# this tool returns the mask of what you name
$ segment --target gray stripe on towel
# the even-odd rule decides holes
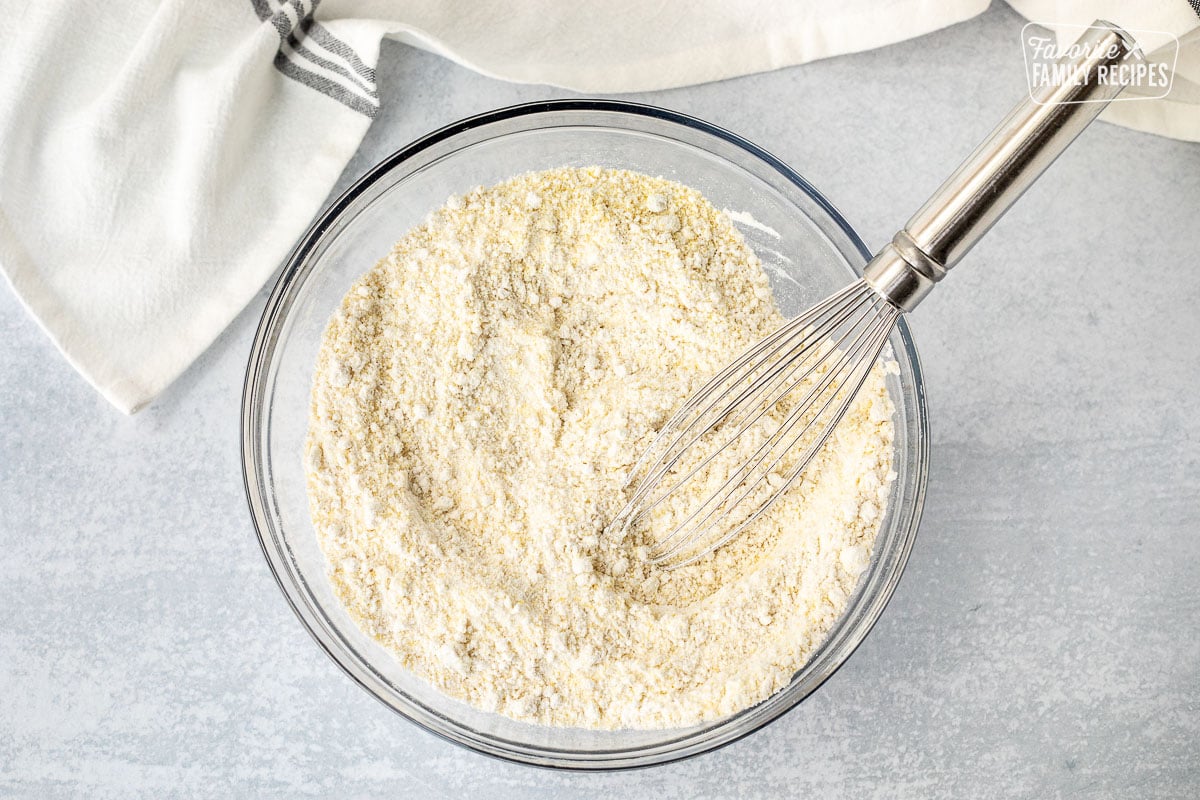
[[[356,52],[345,43],[331,34],[324,26],[314,20],[310,15],[300,22],[300,29],[307,36],[311,37],[315,42],[326,50],[346,60],[358,75],[370,83],[373,88],[376,84],[376,74],[374,69],[363,63]]]
[[[378,106],[368,101],[361,96],[351,92],[341,85],[308,70],[289,59],[281,50],[276,54],[274,65],[282,74],[339,102],[351,109],[373,119],[378,113]]]
[[[309,0],[310,11],[305,12],[306,3],[296,0],[281,0],[279,11],[273,11],[269,0],[250,0],[258,19],[270,23],[280,38],[280,48],[273,61],[274,65],[282,74],[332,98],[352,109],[371,118],[377,114],[378,106],[374,71],[365,65],[355,52],[317,23],[312,16],[321,0]],[[311,66],[321,68],[345,80],[345,84],[305,68],[305,60]],[[350,68],[317,54],[314,50],[330,56],[339,56],[349,64]],[[282,46],[286,42],[291,51],[285,53]],[[293,14],[297,21],[293,27]],[[311,41],[313,48],[306,46]]]
[[[287,40],[295,52],[314,64],[344,77],[350,85],[360,90],[364,95],[373,99],[377,99],[374,83],[367,85],[361,78],[342,65],[319,56],[307,47],[304,42],[308,39],[299,39],[293,34],[289,34]]]

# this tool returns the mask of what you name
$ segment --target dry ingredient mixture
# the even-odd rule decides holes
[[[745,709],[785,686],[836,621],[869,560],[892,481],[893,406],[878,365],[833,438],[788,496],[734,542],[695,564],[669,571],[642,562],[647,542],[604,531],[623,503],[625,472],[683,398],[742,349],[781,324],[762,266],[728,218],[693,188],[627,171],[586,168],[532,173],[449,200],[352,287],[327,327],[317,364],[306,453],[311,512],[337,594],[358,624],[410,670],[445,693],[480,708],[535,723],[593,728],[657,728],[693,725]]]

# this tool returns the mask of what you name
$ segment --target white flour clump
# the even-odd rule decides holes
[[[878,366],[830,443],[788,495],[741,537],[697,563],[670,572],[643,563],[644,540],[617,540],[604,529],[625,501],[624,475],[681,399],[746,346],[781,324],[762,266],[727,217],[691,188],[635,173],[591,168],[532,173],[454,198],[400,240],[391,253],[353,286],[327,328],[316,366],[306,461],[311,512],[336,592],[359,625],[423,680],[473,706],[536,723],[594,728],[653,728],[691,725],[740,711],[785,686],[836,621],[869,561],[892,481],[893,408]]]

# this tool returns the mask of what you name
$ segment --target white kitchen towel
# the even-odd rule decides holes
[[[0,1],[0,235],[0,266],[15,292],[75,368],[118,408],[132,413],[156,396],[206,348],[275,270],[325,199],[379,108],[374,70],[382,37],[391,36],[495,77],[595,92],[649,90],[726,78],[889,44],[955,23],[984,11],[989,0],[697,0],[572,3],[553,0],[212,0],[129,0],[119,3]],[[1086,23],[1106,14],[1120,24],[1182,33],[1197,23],[1184,0],[1131,4],[1108,0],[1018,0],[1016,7],[1036,22]],[[1128,124],[1182,138],[1200,139],[1200,101],[1130,103]],[[1180,60],[1200,69],[1200,56]]]

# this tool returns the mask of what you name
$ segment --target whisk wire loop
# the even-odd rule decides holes
[[[815,360],[802,375],[779,392],[774,390],[803,366],[802,358],[814,348],[826,343],[820,335],[813,335],[812,329],[808,329],[805,340],[793,349],[763,376],[748,383],[736,398],[715,414],[702,410],[683,430],[669,446],[643,482],[648,489],[653,486],[678,463],[680,459],[709,432],[722,425],[738,429],[674,485],[657,496],[655,500],[644,502],[639,515],[643,516],[653,509],[743,435],[797,385],[819,368],[823,362]],[[744,401],[762,393],[772,395],[766,402],[750,404]],[[852,314],[857,307],[865,303],[865,299],[855,306],[849,306],[837,320],[839,324]],[[690,440],[681,446],[676,443],[691,431],[696,431]],[[736,384],[709,405],[717,405]],[[745,408],[741,414],[729,418],[739,406]],[[848,331],[836,344],[840,344],[852,331]],[[635,500],[642,501],[645,495],[635,495]],[[777,350],[763,358],[768,361]],[[744,418],[753,413],[749,421]]]
[[[748,349],[695,392],[664,425],[630,471],[626,486],[636,483],[632,495],[608,527],[626,533],[695,481],[721,482],[651,547],[649,561],[671,568],[683,566],[720,547],[762,516],[795,482],[820,451],[870,373],[900,311],[861,279],[824,300]],[[750,436],[752,454],[726,475],[716,474],[721,464],[717,459]],[[786,456],[804,442],[785,478],[777,473]],[[773,490],[763,493],[764,482]]]
[[[787,344],[798,332],[802,332],[824,317],[831,309],[836,310],[847,297],[861,294],[863,286],[859,283],[848,286],[817,304],[801,315],[787,322],[771,335],[747,348],[741,355],[690,396],[661,429],[630,470],[626,480],[626,487],[631,484],[662,445],[684,421],[691,417],[691,412],[703,403],[716,391],[738,381],[737,375],[746,371],[748,364],[752,370],[754,361],[762,357],[763,350],[771,349],[765,357],[770,358]],[[672,452],[691,426],[689,425],[669,442],[665,452]],[[641,495],[636,491],[630,502],[635,503],[641,499]],[[661,465],[662,455],[654,463]],[[643,478],[642,485],[648,487],[647,481]]]
[[[819,453],[849,409],[866,380],[887,339],[892,323],[881,323],[870,339],[861,346],[849,376],[841,384],[844,390],[830,395],[815,416],[785,445],[778,447],[779,456],[738,498],[722,500],[722,514],[703,528],[695,529],[666,549],[667,537],[651,551],[650,561],[678,569],[694,562],[731,541],[762,516],[787,493]],[[811,444],[806,447],[795,465],[782,483],[729,530],[714,541],[707,541],[711,533],[728,518],[735,509],[767,479],[783,456],[819,423],[820,432]],[[839,398],[838,404],[829,415],[825,415],[833,400]],[[682,530],[677,527],[667,538],[678,538]],[[797,421],[804,403],[792,412]],[[898,316],[898,312],[884,310],[884,316]]]

